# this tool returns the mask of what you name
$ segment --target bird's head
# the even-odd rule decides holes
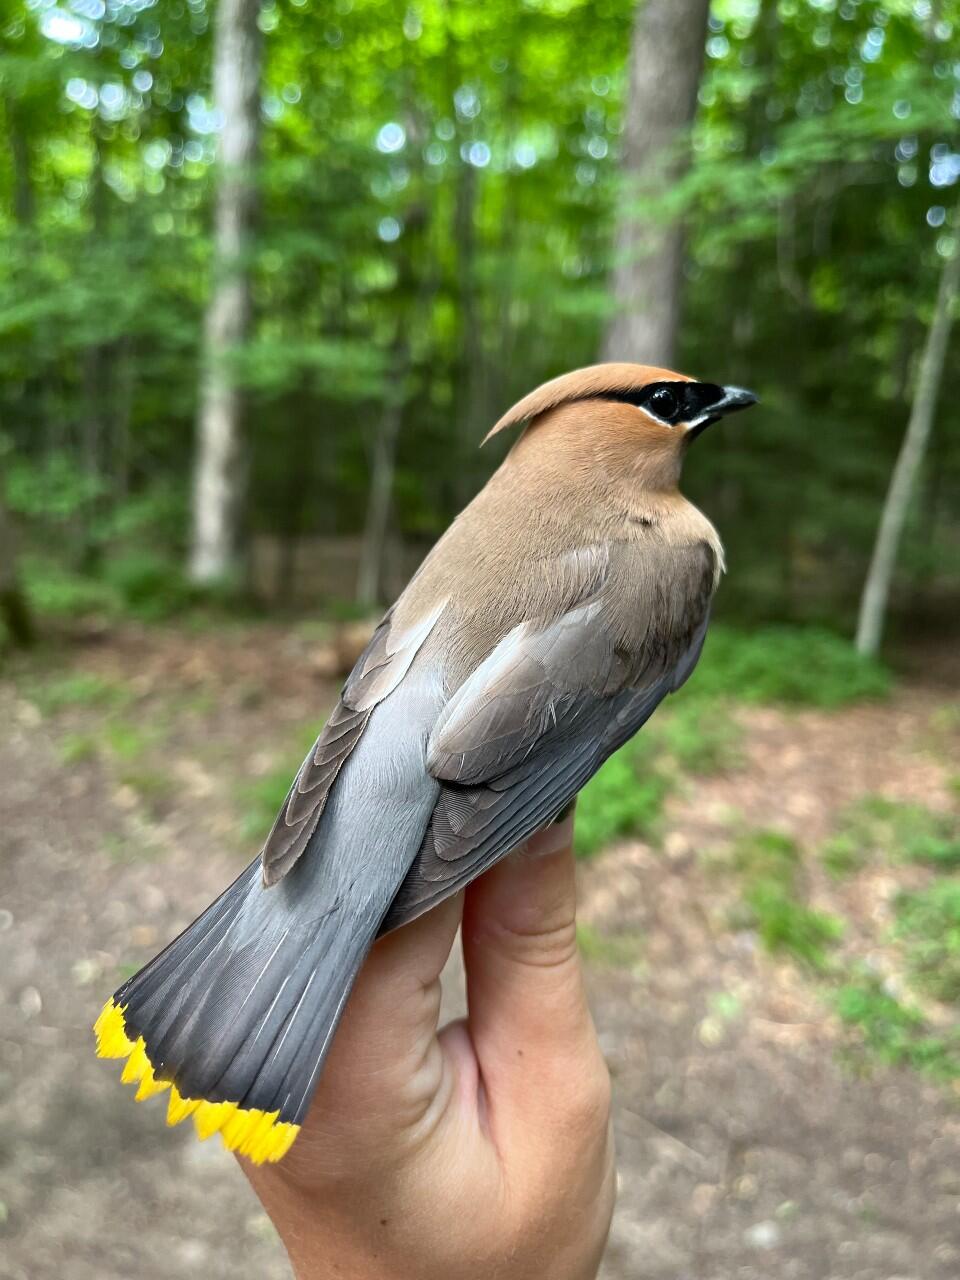
[[[486,439],[509,427],[527,422],[531,427],[550,424],[550,432],[562,448],[595,452],[626,462],[634,458],[651,476],[662,471],[664,480],[678,477],[681,460],[689,444],[718,419],[757,403],[757,396],[743,388],[702,381],[665,369],[629,363],[606,363],[579,369],[549,381],[519,401],[495,424]]]

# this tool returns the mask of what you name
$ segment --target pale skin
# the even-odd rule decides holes
[[[609,1078],[586,1001],[576,942],[572,819],[546,829],[458,896],[377,943],[357,981],[310,1111],[296,1144],[278,1166],[241,1164],[287,1247],[298,1280],[594,1280],[608,1233],[615,1195]],[[469,1018],[439,1030],[440,975],[462,917]]]

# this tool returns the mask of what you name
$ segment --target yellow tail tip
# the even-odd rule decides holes
[[[117,1007],[111,998],[104,1007],[94,1025],[94,1029],[97,1039],[97,1055],[106,1058],[125,1058],[134,1050],[134,1044],[127,1038],[122,1009]]]
[[[105,1058],[126,1058],[121,1077],[122,1083],[137,1083],[136,1101],[140,1101],[170,1089],[166,1119],[169,1125],[176,1125],[192,1114],[198,1135],[202,1141],[218,1131],[226,1147],[258,1164],[281,1160],[296,1139],[300,1126],[279,1120],[279,1111],[267,1112],[254,1108],[243,1108],[236,1102],[212,1102],[201,1099],[184,1098],[172,1082],[157,1079],[142,1036],[131,1042],[127,1033],[123,1008],[116,1005],[112,999],[105,1005],[94,1026],[98,1056]]]

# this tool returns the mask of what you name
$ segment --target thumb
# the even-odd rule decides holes
[[[508,857],[468,889],[464,905],[463,935],[471,1036],[491,1106],[523,1114],[529,1120],[532,1112],[554,1111],[558,1094],[576,1094],[579,1083],[606,1076],[585,994],[576,941],[576,888],[572,841],[572,817],[537,834],[520,853]]]

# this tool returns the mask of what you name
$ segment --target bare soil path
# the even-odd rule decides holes
[[[583,869],[583,918],[597,934],[619,940],[608,961],[591,968],[596,1020],[615,1080],[621,1193],[604,1280],[954,1280],[960,1273],[960,1105],[949,1089],[902,1069],[857,1075],[840,1060],[844,1037],[812,980],[763,954],[748,932],[731,930],[724,918],[724,888],[710,867],[743,822],[790,831],[809,847],[829,833],[839,811],[865,791],[940,807],[950,804],[946,768],[927,741],[942,695],[916,686],[886,704],[834,713],[745,711],[745,760],[735,774],[687,783],[671,799],[663,851],[628,842]],[[130,630],[70,657],[57,705],[43,702],[52,672],[16,671],[0,687],[0,1280],[168,1280],[289,1277],[282,1249],[230,1156],[162,1123],[163,1099],[135,1106],[110,1067],[92,1056],[90,1025],[108,991],[194,916],[238,870],[256,842],[238,830],[238,780],[261,777],[290,755],[309,721],[321,722],[331,690],[309,676],[309,639],[267,627],[210,635]],[[854,933],[880,929],[896,877],[869,875],[837,887],[812,868],[813,895],[849,918]]]

